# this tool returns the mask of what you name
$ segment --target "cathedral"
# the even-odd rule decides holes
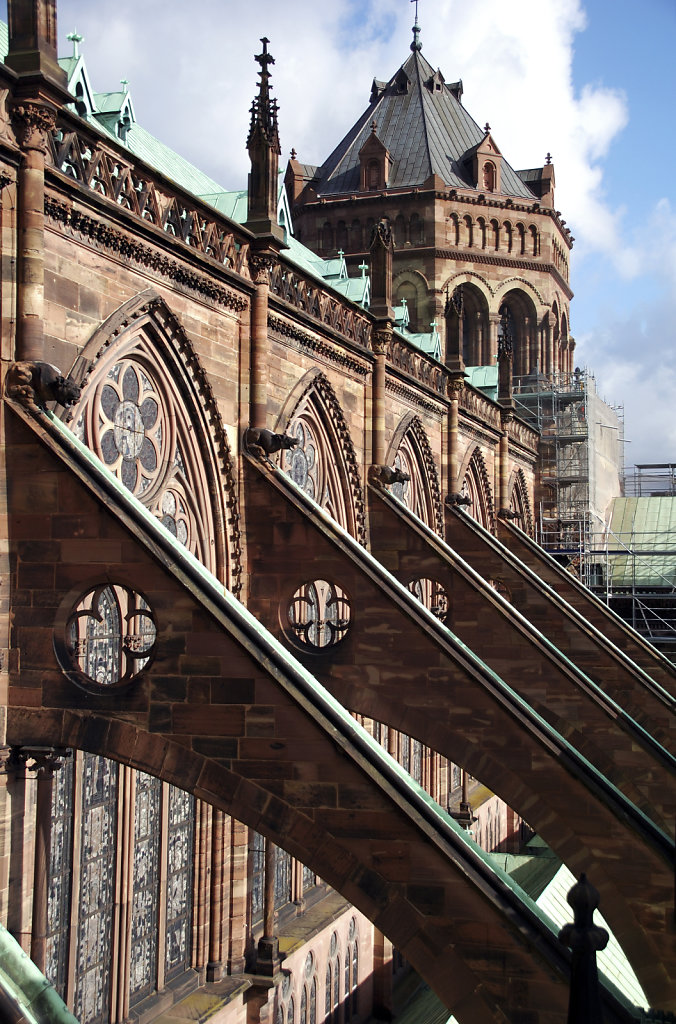
[[[564,1024],[581,959],[609,939],[591,920],[598,900],[615,944],[600,965],[599,1012],[609,1024],[644,1021],[649,1007],[676,1012],[674,873],[676,673],[671,663],[602,604],[534,540],[537,509],[560,507],[573,479],[551,473],[543,421],[528,414],[535,396],[559,387],[572,430],[583,394],[570,331],[570,233],[554,203],[554,164],[517,171],[462,105],[462,81],[450,82],[423,57],[418,19],[402,64],[387,81],[365,83],[366,109],[321,166],[290,159],[282,171],[271,55],[263,38],[247,140],[251,166],[247,190],[228,191],[144,131],[128,90],[96,93],[74,32],[72,56],[57,55],[56,0],[10,0],[0,42],[2,616],[0,671],[0,1017],[11,1022],[278,1024],[361,1024],[392,1019],[467,1024]],[[539,898],[560,868],[578,880],[562,913]]]

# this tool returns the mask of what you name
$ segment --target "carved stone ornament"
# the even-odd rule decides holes
[[[37,150],[47,154],[48,150],[48,134],[55,130],[56,118],[56,112],[54,108],[41,104],[29,102],[12,105],[10,113],[18,144],[24,150]]]
[[[473,503],[469,495],[459,492],[453,492],[446,495],[445,504],[450,507],[461,506],[471,506]]]
[[[80,387],[69,377],[64,377],[58,368],[45,362],[33,362],[27,361],[13,364],[7,375],[5,389],[7,396],[18,401],[27,407],[44,409],[48,402],[54,402],[67,408],[76,403],[80,397]]]
[[[244,436],[244,445],[246,450],[255,457],[273,466],[269,456],[280,451],[292,449],[299,443],[299,439],[286,434],[275,433],[267,428],[248,428]]]
[[[392,337],[392,329],[387,327],[374,331],[372,338],[372,348],[375,355],[385,355]]]
[[[452,399],[457,399],[465,388],[465,381],[463,376],[449,376],[447,383],[447,390],[448,396]]]
[[[251,275],[255,285],[270,284],[270,275],[277,262],[276,256],[270,253],[254,252],[250,252],[248,259]]]
[[[385,465],[380,465],[372,464],[369,469],[369,481],[375,485],[384,488],[392,484],[409,482],[411,478],[410,474],[397,467],[393,467]]]

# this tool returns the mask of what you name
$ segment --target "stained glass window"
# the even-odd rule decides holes
[[[288,608],[288,622],[294,637],[303,647],[315,650],[319,650],[330,647],[340,642],[347,633],[351,618],[351,609],[348,597],[340,587],[324,580],[317,580],[305,584],[295,592]]]
[[[74,777],[73,758],[68,756],[61,767],[55,771],[53,780],[51,840],[48,891],[48,931],[46,945],[46,976],[63,998],[65,993],[68,958],[68,943],[72,871],[73,815],[73,781]]]
[[[110,686],[130,680],[144,668],[153,652],[156,640],[156,630],[153,613],[142,596],[129,588],[115,584],[102,584],[86,592],[75,605],[66,623],[65,648],[60,637],[56,636],[56,652],[63,669],[68,674],[75,670],[75,679],[103,686]]]
[[[157,935],[159,894],[160,814],[161,782],[157,779],[139,771],[136,776],[134,819],[133,888],[131,915],[130,977],[130,1004],[133,1005],[155,989],[157,974]]]
[[[195,802],[192,795],[173,786],[169,787],[168,828],[167,842],[168,846],[165,973],[168,981],[189,968],[190,942],[190,926],[192,909],[193,849]]]
[[[316,876],[313,870],[306,865],[303,865],[302,874],[302,878],[303,892],[305,892],[316,884]]]
[[[313,977],[310,989],[310,1019],[309,1024],[317,1024],[317,981],[316,977]]]
[[[327,1021],[331,1021],[332,997],[332,987],[331,964],[329,961],[326,966],[325,985],[325,1017]]]
[[[253,924],[262,919],[263,909],[265,841],[263,836],[252,830],[250,834],[250,844],[249,851],[251,859],[251,919]]]
[[[85,754],[83,767],[81,877],[77,946],[76,989],[74,1003],[75,1015],[91,1024],[107,1024],[110,1005],[112,928],[115,893],[115,858],[116,836],[117,765],[107,759],[95,755]]]
[[[289,853],[276,846],[275,853],[275,908],[279,908],[290,902],[291,890],[291,859]]]
[[[91,448],[116,477],[152,511],[168,530],[212,571],[216,569],[214,537],[217,533],[211,501],[214,489],[205,478],[211,467],[205,464],[206,446],[200,446],[201,432],[194,417],[190,423],[177,374],[157,365],[157,338],[138,336],[124,340],[118,339],[110,348],[118,350],[115,356],[109,350],[93,371],[75,415],[77,436]]]
[[[411,774],[415,781],[422,785],[422,745],[420,741],[414,739],[412,742],[412,763]]]

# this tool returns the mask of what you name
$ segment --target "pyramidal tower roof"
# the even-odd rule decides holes
[[[389,153],[390,167],[387,187],[391,189],[421,186],[435,173],[450,188],[476,188],[471,172],[473,153],[487,136],[487,129],[481,129],[461,104],[462,82],[447,85],[440,71],[435,71],[422,54],[419,25],[416,17],[410,56],[387,83],[374,80],[369,105],[341,142],[315,174],[312,184],[318,195],[334,195],[360,191],[360,150],[374,133]],[[531,200],[536,197],[513,168],[503,158],[500,192],[505,195]]]

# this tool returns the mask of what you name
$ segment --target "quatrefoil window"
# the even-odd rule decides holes
[[[304,584],[296,590],[288,606],[286,615],[287,629],[296,643],[305,650],[319,652],[335,646],[343,640],[348,632],[351,620],[351,606],[346,593],[336,584],[323,580],[316,580]]]
[[[76,682],[103,688],[114,687],[131,682],[148,663],[155,650],[157,635],[154,614],[146,601],[140,594],[125,586],[106,583],[89,589],[75,604],[66,618],[64,634],[55,636],[55,650],[63,671]]]

